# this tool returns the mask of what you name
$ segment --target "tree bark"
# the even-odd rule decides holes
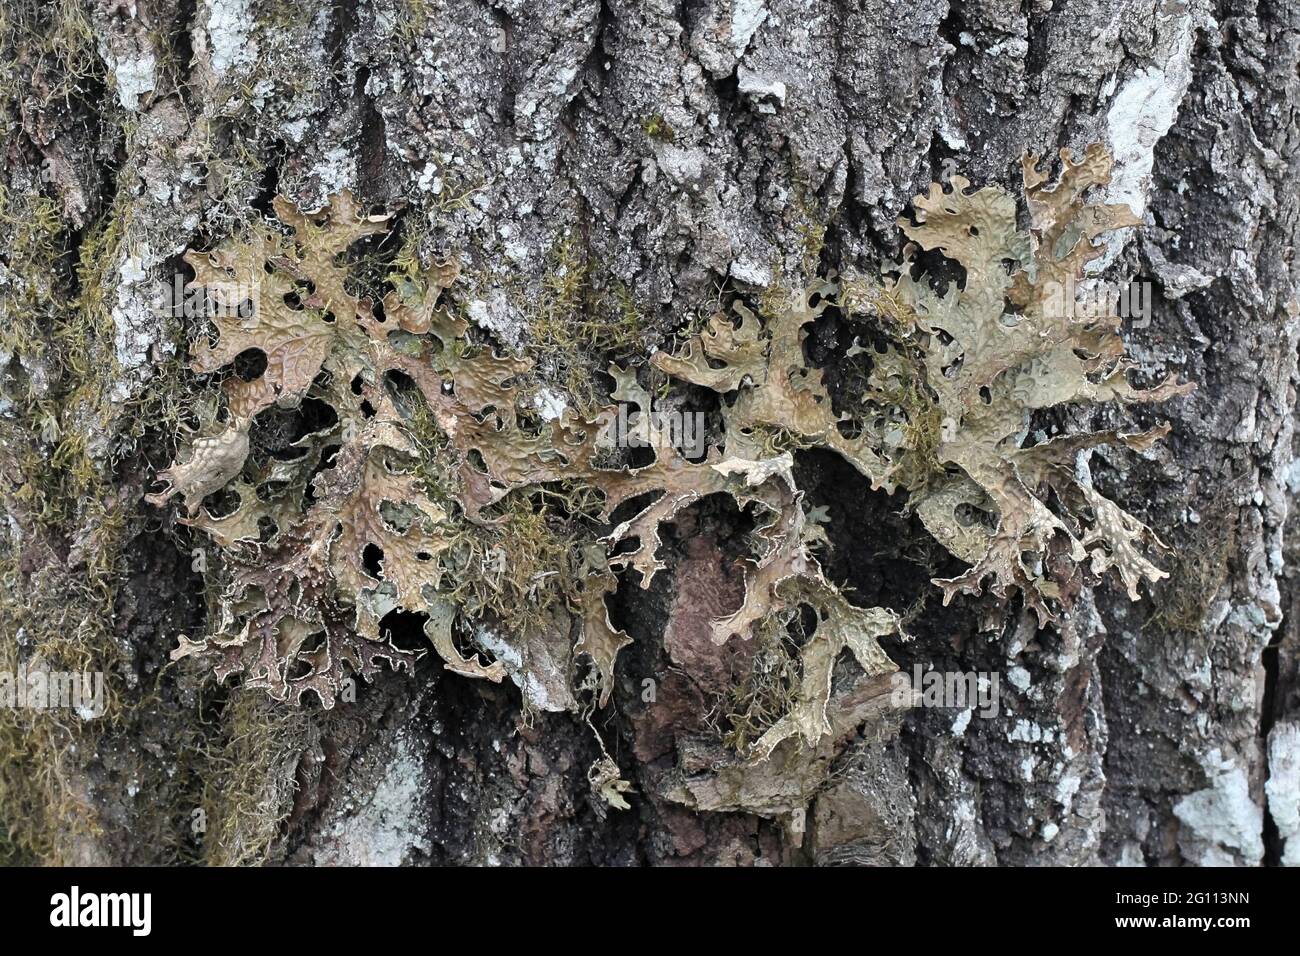
[[[0,791],[0,855],[51,862],[634,864],[1271,864],[1300,862],[1300,642],[1289,503],[1298,490],[1293,425],[1299,312],[1294,257],[1300,203],[1300,7],[1187,0],[686,0],[293,0],[70,1],[20,4],[4,25],[4,284],[2,325],[30,331],[4,339],[4,660],[85,658],[108,673],[114,711],[89,727],[16,718],[3,740],[16,769]],[[527,303],[555,273],[554,249],[579,242],[598,285],[626,288],[646,342],[660,346],[724,288],[751,299],[829,272],[870,276],[898,257],[910,198],[953,172],[1020,194],[1020,156],[1105,143],[1117,162],[1105,201],[1128,203],[1144,223],[1109,240],[1104,276],[1154,283],[1151,323],[1124,332],[1145,373],[1176,371],[1199,386],[1191,396],[1102,420],[1104,428],[1171,421],[1173,432],[1149,454],[1101,450],[1091,460],[1096,485],[1163,537],[1171,576],[1134,603],[1106,583],[1082,593],[1067,626],[1042,629],[1013,601],[990,631],[984,601],[940,605],[924,565],[939,558],[922,525],[829,452],[798,455],[799,485],[830,515],[828,576],[867,602],[909,611],[912,640],[887,647],[899,667],[1001,674],[1001,713],[987,720],[931,708],[866,718],[836,739],[824,782],[795,814],[696,809],[672,793],[684,766],[711,759],[682,733],[698,701],[665,648],[680,614],[736,590],[719,557],[735,515],[698,512],[665,537],[671,570],[646,591],[624,580],[610,608],[635,641],[619,658],[613,701],[586,721],[571,713],[530,712],[515,685],[467,681],[426,658],[415,674],[386,673],[330,712],[275,703],[167,659],[179,636],[203,633],[212,609],[187,531],[142,500],[176,443],[159,422],[202,390],[181,364],[197,325],[155,307],[152,290],[183,272],[182,252],[211,246],[284,196],[310,210],[344,187],[429,237],[429,252],[462,256],[471,312],[507,348],[527,341]],[[626,811],[604,805],[587,778],[604,747],[633,788]],[[49,208],[48,251],[31,238],[34,210]],[[19,781],[55,766],[57,786]]]

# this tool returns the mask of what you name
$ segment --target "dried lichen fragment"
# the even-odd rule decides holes
[[[575,655],[585,655],[591,660],[599,676],[599,702],[602,707],[607,704],[612,691],[615,660],[621,649],[631,643],[631,638],[623,631],[615,628],[610,620],[605,598],[616,587],[617,582],[613,574],[607,573],[589,576],[583,583],[582,600],[583,633],[574,649]]]
[[[192,443],[188,460],[159,472],[158,479],[169,484],[163,492],[147,495],[146,500],[155,505],[163,505],[174,495],[180,494],[186,501],[187,513],[191,518],[196,515],[204,497],[225,487],[242,469],[249,451],[249,438],[246,426],[229,428],[216,435],[198,438]]]
[[[608,755],[604,755],[589,768],[588,779],[592,793],[607,805],[616,809],[626,810],[631,808],[623,795],[632,791],[632,784],[621,778],[621,772],[615,762]]]

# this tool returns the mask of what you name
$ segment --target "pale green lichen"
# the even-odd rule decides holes
[[[200,656],[279,699],[299,700],[310,691],[329,707],[350,675],[371,676],[381,660],[409,668],[414,652],[393,645],[382,623],[392,611],[414,614],[449,670],[498,681],[506,671],[474,643],[473,620],[495,621],[522,646],[530,633],[568,619],[576,636],[568,663],[575,689],[609,700],[618,652],[630,639],[611,623],[605,600],[620,569],[635,570],[646,587],[661,568],[659,526],[709,494],[727,494],[759,515],[741,606],[711,624],[716,643],[789,628],[810,608],[813,624],[788,675],[732,702],[733,742],[758,761],[792,738],[814,748],[830,730],[830,667],[846,648],[868,676],[893,670],[876,640],[899,629],[894,612],[854,607],[826,580],[814,552],[826,534],[805,512],[789,451],[812,446],[836,451],[881,489],[905,487],[927,528],[973,571],[942,586],[947,597],[993,578],[992,593],[1008,598],[1015,588],[1046,624],[1081,567],[1098,574],[1115,566],[1133,598],[1138,581],[1162,575],[1138,550],[1151,533],[1075,474],[1075,457],[1100,443],[1145,448],[1161,434],[1086,433],[1030,444],[1025,435],[1030,413],[1068,403],[1154,401],[1185,390],[1170,383],[1143,392],[1130,386],[1116,319],[1059,317],[1047,307],[1048,284],[1082,272],[1101,233],[1131,222],[1120,209],[1086,205],[1082,194],[1109,177],[1109,158],[1092,149],[1052,186],[1026,161],[1031,230],[1016,227],[1014,200],[997,186],[970,193],[961,177],[916,199],[917,221],[899,224],[916,243],[961,263],[966,278],[940,295],[906,258],[877,285],[819,280],[799,292],[769,295],[758,315],[738,303],[730,316],[720,312],[679,351],[654,354],[655,371],[722,394],[723,435],[701,460],[686,459],[652,412],[657,404],[633,371],[614,366],[609,405],[582,383],[577,401],[546,419],[536,414],[535,391],[546,379],[531,358],[496,352],[448,301],[455,267],[425,267],[409,249],[388,277],[382,318],[340,257],[358,240],[387,231],[387,216],[365,215],[346,193],[308,214],[279,199],[275,210],[288,232],[261,225],[189,260],[220,306],[223,282],[257,286],[256,314],[214,316],[216,338],[194,346],[193,369],[220,373],[252,348],[268,359],[261,374],[223,379],[224,403],[190,440],[154,503],[185,497],[186,523],[209,532],[221,548],[225,584],[212,633],[181,645],[175,656]],[[621,341],[575,320],[593,307],[584,260],[563,244],[532,331],[532,354],[543,364],[610,349]],[[803,351],[808,327],[833,305],[850,321],[872,325],[887,344],[864,358],[865,388],[841,411]],[[266,416],[308,401],[331,413],[270,457],[250,454],[249,434]],[[620,404],[635,410],[634,441],[655,453],[647,465],[622,466],[610,431]],[[1049,546],[1059,537],[1070,562],[1048,562]],[[615,525],[610,516],[635,498],[640,508]],[[216,513],[216,493],[232,494],[236,504]],[[582,682],[577,661],[586,657],[594,671]],[[988,514],[988,523],[966,520],[967,509]]]

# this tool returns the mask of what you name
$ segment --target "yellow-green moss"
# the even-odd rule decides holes
[[[538,367],[550,380],[560,383],[575,401],[581,413],[590,413],[599,402],[599,390],[594,376],[605,369],[610,360],[624,357],[641,343],[646,323],[626,285],[615,278],[595,275],[591,250],[579,239],[569,234],[557,242],[550,252],[539,294],[529,297],[522,289],[516,299],[529,333],[528,351],[538,359]]]
[[[652,139],[664,142],[673,142],[676,134],[668,122],[660,113],[646,117],[642,122],[642,129],[645,134]]]
[[[202,761],[201,829],[195,826],[194,814],[188,822],[192,829],[197,829],[201,863],[219,866],[255,865],[265,862],[292,807],[295,784],[294,770],[307,738],[307,716],[295,709],[278,707],[258,691],[235,691],[223,714],[218,740],[211,744]]]

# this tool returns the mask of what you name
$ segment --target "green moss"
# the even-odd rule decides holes
[[[69,751],[78,742],[73,733],[46,715],[31,717],[14,708],[0,716],[0,801],[1,861],[9,865],[38,862],[46,864],[69,862],[62,855],[63,848],[80,837],[99,835],[101,829],[84,795],[78,794],[69,784],[67,776]]]
[[[560,239],[552,249],[539,293],[532,296],[520,289],[515,297],[530,335],[528,347],[548,381],[560,383],[574,400],[582,414],[590,414],[601,401],[596,375],[643,343],[646,323],[628,287],[616,278],[596,275],[591,249],[572,235]]]
[[[500,524],[486,533],[466,526],[451,549],[449,561],[456,584],[448,596],[472,617],[499,616],[516,632],[543,619],[544,612],[564,597],[563,583],[572,578],[570,539],[565,535],[557,517],[549,512],[543,500],[515,493],[497,507]]]
[[[799,645],[784,624],[775,619],[766,624],[754,638],[754,652],[747,665],[730,685],[711,713],[711,722],[720,734],[724,746],[739,754],[747,754],[751,745],[788,713],[799,696],[801,672],[799,661]]]
[[[63,862],[82,837],[98,837],[104,830],[93,809],[84,768],[107,740],[132,733],[156,703],[123,685],[131,654],[115,628],[120,588],[127,570],[122,551],[140,530],[136,500],[122,494],[115,466],[133,453],[161,411],[177,414],[171,395],[181,386],[177,365],[164,366],[141,398],[121,405],[111,398],[118,371],[113,356],[112,296],[130,230],[128,197],[123,196],[81,234],[62,219],[59,204],[49,196],[0,189],[0,245],[6,281],[0,285],[0,310],[9,318],[0,334],[3,388],[12,412],[0,419],[0,471],[4,474],[2,505],[11,530],[0,549],[0,670],[15,674],[21,666],[104,674],[107,712],[101,718],[87,721],[60,711],[0,709],[0,827],[6,857],[52,863]],[[57,34],[51,40],[58,56],[75,56]],[[135,754],[137,770],[143,775],[148,755]]]
[[[782,211],[783,219],[798,239],[795,251],[799,253],[799,267],[804,281],[810,281],[822,271],[821,258],[828,226],[829,211],[821,208],[814,188],[800,169],[800,163],[797,155],[791,155],[790,179],[791,183],[789,200]],[[782,270],[778,269],[772,275],[780,275]]]
[[[431,19],[431,15],[426,0],[400,0],[398,7],[397,34],[407,41],[415,41],[424,35]]]
[[[91,94],[105,78],[105,71],[97,53],[97,43],[90,17],[91,4],[86,0],[9,0],[0,11],[0,53],[7,63],[18,65],[0,74],[0,139],[20,126],[18,105],[23,96],[32,95],[37,109],[56,107],[67,108]],[[38,76],[39,84],[31,82]]]
[[[656,114],[645,118],[642,122],[642,129],[647,136],[658,141],[672,143],[675,139],[675,133],[671,126],[661,114]]]
[[[224,866],[257,865],[266,861],[292,808],[295,786],[294,771],[307,738],[307,718],[301,711],[277,706],[261,693],[236,691],[222,714],[218,739],[207,747],[202,766],[202,791],[200,804],[202,827],[197,835],[201,850],[200,861],[207,865]],[[195,815],[191,814],[190,827],[194,829]]]

